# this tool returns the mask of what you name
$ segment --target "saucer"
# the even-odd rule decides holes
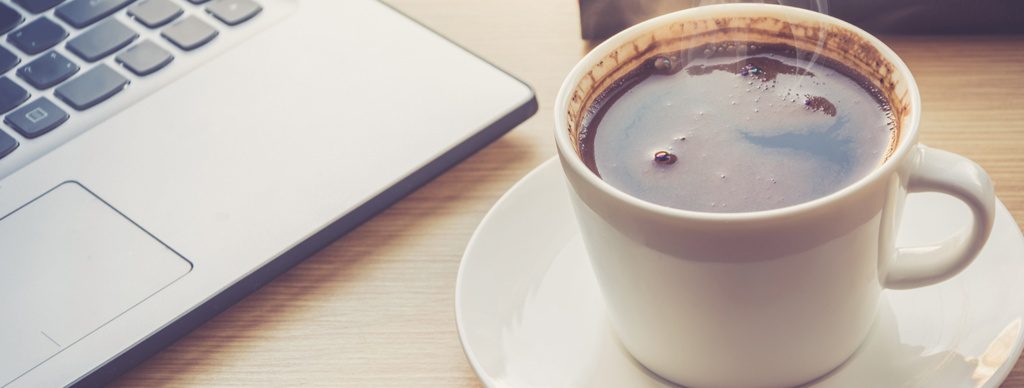
[[[512,187],[487,214],[472,237],[460,265],[456,288],[456,320],[465,354],[481,380],[490,387],[657,387],[674,386],[640,366],[619,343],[606,318],[605,309],[574,219],[565,181],[556,157],[544,163]],[[876,323],[863,346],[845,364],[810,384],[815,387],[996,387],[1006,378],[1022,351],[1024,310],[1024,237],[1005,206],[997,200],[997,215],[992,235],[976,261],[962,273],[944,283],[912,290],[884,290]],[[898,239],[901,246],[934,242],[968,224],[971,216],[965,205],[950,197],[932,193],[909,195]]]

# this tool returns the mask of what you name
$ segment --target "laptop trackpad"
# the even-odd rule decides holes
[[[100,327],[190,271],[192,265],[76,182],[66,182],[0,220],[0,308],[5,328],[0,334],[0,386],[5,385]]]

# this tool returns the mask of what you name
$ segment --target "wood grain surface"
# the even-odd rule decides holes
[[[480,385],[460,348],[454,320],[454,282],[462,252],[479,221],[500,195],[530,170],[554,155],[551,110],[561,80],[590,46],[579,38],[577,2],[570,0],[389,0],[385,1],[529,83],[536,90],[540,112],[502,138],[283,275],[120,378],[115,386],[388,386],[475,387]],[[922,142],[967,156],[982,165],[996,182],[998,195],[1020,223],[1024,220],[1024,36],[895,36],[882,38],[908,63],[920,85],[924,103]],[[1018,362],[1004,387],[1024,387],[1024,364]]]

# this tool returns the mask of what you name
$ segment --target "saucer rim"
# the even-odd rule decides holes
[[[464,327],[462,314],[464,278],[466,269],[465,262],[469,252],[473,252],[479,243],[482,227],[490,221],[509,198],[517,193],[521,187],[529,183],[535,175],[539,175],[548,169],[550,164],[555,164],[559,161],[557,156],[553,156],[534,168],[508,188],[490,208],[485,215],[477,225],[461,256],[456,278],[455,291],[455,321],[460,344],[464,354],[477,376],[486,387],[494,387],[496,383],[488,374],[482,373],[482,366],[478,364],[477,358],[464,339],[468,338]]]

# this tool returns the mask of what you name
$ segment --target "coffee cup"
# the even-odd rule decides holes
[[[820,13],[784,6],[760,4],[721,4],[688,9],[648,20],[611,37],[588,53],[565,79],[555,103],[555,135],[558,152],[584,242],[609,313],[609,319],[622,344],[639,363],[669,381],[688,386],[786,386],[802,384],[828,373],[849,358],[864,340],[875,319],[881,290],[923,287],[950,278],[968,266],[988,239],[994,219],[994,192],[989,176],[968,158],[918,144],[921,109],[919,90],[908,68],[893,51],[876,38],[850,24]],[[710,213],[663,206],[634,197],[602,180],[582,159],[579,141],[584,120],[592,113],[594,100],[623,76],[655,56],[708,44],[733,41],[788,45],[841,62],[863,76],[890,102],[895,133],[883,162],[865,176],[835,192],[792,206],[752,212]],[[961,200],[973,213],[973,222],[943,241],[925,246],[896,246],[896,236],[908,193],[927,192],[945,193]]]

